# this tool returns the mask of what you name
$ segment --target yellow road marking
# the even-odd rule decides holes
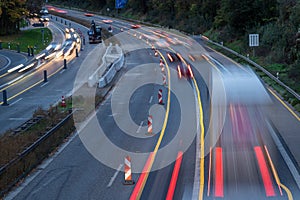
[[[266,146],[265,144],[264,147],[267,154],[268,159],[271,166],[272,171],[275,178],[277,184],[285,190],[288,196],[288,198],[289,200],[293,200],[293,197],[291,192],[286,186],[281,183],[277,172],[271,158]]]
[[[284,185],[281,183],[280,185],[286,192],[288,196],[288,198],[289,200],[293,200],[293,198],[292,194],[288,188]]]
[[[193,76],[193,80],[197,94],[198,103],[199,107],[199,112],[200,116],[199,120],[201,132],[200,135],[200,187],[199,196],[199,200],[201,200],[203,199],[204,185],[204,127],[203,116],[203,112],[201,98],[199,89],[196,81],[194,77]]]
[[[0,74],[0,78],[1,78],[9,74],[10,73],[5,72],[7,73],[5,73],[1,75]]]
[[[192,79],[194,83],[196,92],[197,92],[197,99],[199,107],[199,113],[200,115],[199,120],[201,132],[200,133],[200,187],[199,196],[199,200],[201,200],[203,199],[204,187],[204,144],[204,128],[203,111],[201,99],[200,91],[198,87],[196,79],[193,76]],[[186,61],[183,59],[184,64],[187,65]],[[172,50],[171,47],[170,49]]]
[[[300,117],[287,105],[286,104],[286,103],[281,100],[275,92],[273,92],[269,87],[268,89],[273,96],[278,100],[279,100],[284,107],[287,108],[290,113],[299,121],[300,121]]]
[[[166,113],[162,129],[160,136],[158,140],[158,142],[154,150],[155,155],[154,156],[155,158],[156,152],[157,152],[162,140],[163,136],[165,132],[166,127],[168,119],[170,107],[170,99],[171,89],[170,91],[171,86],[170,75],[170,70],[165,58],[164,57],[160,51],[158,51],[158,52],[164,61],[167,69],[168,75],[167,73],[168,77],[168,93],[167,106]]]
[[[169,47],[168,47],[173,53],[177,53],[176,52],[173,48]]]
[[[200,91],[198,87],[196,79],[193,76],[192,79],[194,83],[196,92],[197,92],[197,99],[199,107],[199,113],[200,115],[199,120],[201,132],[200,133],[200,187],[199,196],[199,200],[201,200],[203,199],[204,187],[204,144],[204,128],[203,111],[201,99]],[[187,67],[187,64],[185,60],[183,58],[182,60]],[[170,49],[172,50],[171,47]]]
[[[171,91],[170,86],[171,88],[170,75],[170,70],[165,58],[164,57],[161,52],[157,50],[161,57],[164,61],[165,62],[168,73],[168,95],[166,112],[163,125],[159,138],[155,147],[151,161],[149,165],[149,167],[145,176],[145,178],[142,184],[141,189],[138,193],[137,199],[140,199],[146,183],[149,175],[149,172],[152,167],[157,153],[164,135],[168,120],[170,107],[170,96]]]
[[[23,90],[7,99],[9,101],[13,99],[27,91],[39,84],[43,82],[43,80],[41,80],[37,82]],[[51,77],[60,71],[62,68],[63,70],[63,66],[59,68],[58,68],[55,72],[48,76],[49,79]],[[0,102],[0,104],[3,104],[3,102]],[[26,78],[25,76],[24,78]],[[18,80],[17,82],[19,82]],[[10,86],[12,86],[11,84]]]

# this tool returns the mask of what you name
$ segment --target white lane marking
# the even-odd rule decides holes
[[[14,120],[17,121],[29,120],[31,118],[9,118],[9,120],[14,121]]]
[[[121,169],[123,166],[123,164],[120,164],[117,170],[113,176],[114,177],[111,177],[110,181],[107,186],[107,187],[111,187],[116,178],[118,174],[121,170]]]
[[[113,114],[108,115],[109,117],[113,117],[119,113],[115,113]]]
[[[298,187],[299,190],[300,188],[300,176],[297,169],[296,168],[293,162],[286,151],[284,147],[279,139],[277,135],[270,124],[270,123],[267,122],[268,127],[270,131],[272,137],[276,145],[282,156],[290,171]]]
[[[225,72],[229,72],[225,67],[225,66],[220,63],[220,62],[209,55],[205,55],[208,56],[212,61],[213,59],[213,63],[214,62],[222,68]]]
[[[0,88],[3,88],[9,85],[10,85],[15,82],[23,78],[24,77],[26,76],[24,75],[22,75],[18,77],[0,86]]]
[[[4,59],[7,59],[8,63],[1,69],[0,70],[0,71],[5,70],[9,65],[10,67],[11,62],[10,58],[2,54],[0,55],[6,58]]]
[[[126,62],[127,65],[139,65],[141,63],[133,62]]]
[[[19,99],[10,104],[9,106],[11,106],[22,100],[24,98],[19,98]]]
[[[50,82],[46,82],[39,87],[43,87],[49,83]]]
[[[63,70],[59,72],[61,74],[65,72],[65,69],[63,69]]]
[[[144,121],[141,121],[140,125],[137,130],[136,133],[139,133],[143,125]]]
[[[151,96],[149,102],[150,105],[153,99],[153,96]]]

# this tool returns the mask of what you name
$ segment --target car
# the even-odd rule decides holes
[[[192,69],[190,65],[191,64],[188,64],[184,63],[184,64],[181,62],[179,62],[177,66],[178,77],[180,78],[184,77],[188,78],[192,78],[194,77]]]
[[[136,29],[141,27],[141,25],[137,24],[132,24],[131,27],[132,29]]]
[[[85,16],[90,17],[94,16],[94,14],[90,13],[84,13]]]
[[[39,12],[43,15],[48,15],[49,13],[47,9],[48,8],[41,8],[43,9]]]
[[[194,77],[192,69],[190,65],[191,64],[187,64],[186,69],[186,76],[192,78]]]
[[[56,9],[56,12],[63,14],[67,14],[68,12],[69,11],[58,9]]]
[[[44,23],[42,22],[38,23],[33,23],[32,26],[35,27],[44,27]]]
[[[103,23],[109,24],[113,22],[114,21],[107,19],[102,20]]]
[[[157,46],[162,48],[166,48],[170,46],[166,40],[162,38],[158,39],[157,43],[156,41]]]
[[[43,16],[38,20],[41,22],[49,22],[49,18],[45,16]]]
[[[185,67],[181,64],[183,63],[179,63],[177,66],[178,78],[180,78],[181,80],[181,78],[186,76],[186,72]]]
[[[175,62],[180,61],[180,57],[175,53],[171,52],[167,52],[167,56],[170,61],[171,62]]]

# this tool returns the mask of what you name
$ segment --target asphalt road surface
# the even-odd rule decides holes
[[[11,193],[7,198],[23,199],[173,199],[300,199],[296,173],[291,168],[295,163],[286,161],[291,156],[297,160],[298,153],[293,151],[283,154],[286,143],[281,143],[282,136],[277,140],[278,134],[296,134],[299,129],[299,120],[281,104],[277,98],[271,95],[273,102],[266,100],[264,96],[269,90],[253,92],[249,84],[258,84],[248,69],[233,62],[229,59],[206,48],[204,44],[199,43],[183,36],[160,32],[153,28],[130,29],[130,24],[115,21],[111,24],[119,33],[117,37],[125,51],[126,59],[124,67],[115,83],[115,87],[81,130],[62,151],[32,174],[33,178]],[[124,185],[124,157],[131,155],[132,177],[135,185]],[[180,78],[177,71],[179,64],[191,66],[193,76]],[[184,59],[171,62],[168,58],[168,52],[179,52]],[[155,58],[154,51],[150,48],[154,37],[161,38],[154,45],[158,48],[159,56]],[[153,115],[153,133],[149,134],[147,128],[147,117]],[[158,92],[161,88],[164,105],[159,104]],[[84,17],[82,13],[69,11],[70,15]],[[224,93],[214,93],[221,85]],[[163,84],[162,74],[166,75],[167,85]],[[164,73],[160,64],[160,57],[164,63]],[[208,89],[213,89],[212,96],[209,96]],[[196,59],[188,58],[191,52]],[[219,100],[223,98],[225,93],[225,103]],[[91,53],[88,58],[95,59]],[[100,16],[95,20],[103,20]]]

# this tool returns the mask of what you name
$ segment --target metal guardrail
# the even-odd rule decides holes
[[[52,128],[48,131],[42,136],[32,144],[28,147],[15,158],[13,159],[5,165],[0,168],[0,176],[3,176],[8,170],[19,162],[23,160],[26,156],[32,152],[48,138],[53,134],[69,120],[72,116],[75,111],[71,112],[73,113],[68,114],[65,118]],[[13,182],[9,183],[5,189],[0,191],[0,197],[2,196],[8,191],[27,174],[23,172],[18,177],[17,176]],[[39,163],[35,163],[30,167],[32,170],[32,167],[37,166],[35,165]]]
[[[266,74],[267,75],[274,81],[284,88],[291,94],[296,98],[299,100],[300,100],[300,95],[297,93],[292,89],[285,84],[272,74],[263,67],[259,65],[253,61],[249,59],[249,58],[238,53],[233,50],[226,47],[218,43],[212,41],[208,39],[203,39],[201,35],[200,34],[200,38],[223,49],[243,59],[247,62],[256,67]]]

